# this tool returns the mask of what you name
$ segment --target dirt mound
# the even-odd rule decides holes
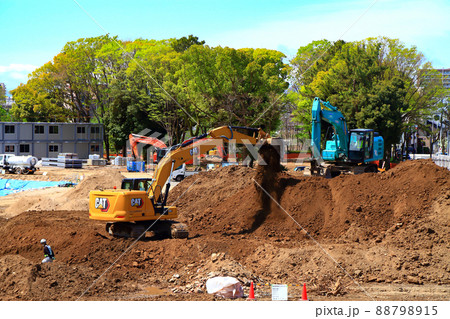
[[[265,142],[259,150],[259,153],[262,158],[262,162],[257,167],[255,176],[253,180],[256,185],[256,189],[258,196],[261,209],[256,212],[253,217],[249,217],[252,223],[249,231],[251,232],[260,227],[267,217],[273,210],[275,214],[279,213],[279,208],[276,202],[279,202],[281,193],[282,186],[278,177],[279,172],[281,172],[280,162],[280,158],[279,154],[273,146]]]
[[[22,296],[28,293],[29,285],[29,280],[32,274],[33,265],[30,261],[19,255],[8,255],[0,257],[0,296],[3,295],[2,297],[14,295],[15,296]]]
[[[275,283],[289,283],[289,296],[301,296],[301,287],[295,286],[306,281],[311,299],[338,298],[370,299],[327,255],[331,255],[357,282],[362,283],[375,299],[413,300],[434,299],[447,300],[450,269],[448,262],[448,243],[450,224],[450,172],[426,160],[404,163],[385,173],[338,177],[330,180],[293,175],[262,166],[255,169],[239,166],[231,166],[190,176],[171,190],[169,201],[176,204],[180,213],[180,220],[188,224],[190,235],[188,239],[156,239],[147,237],[136,243],[131,239],[113,238],[105,232],[105,223],[88,219],[87,208],[72,210],[30,210],[9,219],[0,219],[0,300],[76,300],[86,291],[81,300],[213,300],[205,291],[204,282],[212,276],[232,276],[240,279],[247,293],[250,280],[257,283],[256,298],[270,300],[270,291],[264,289]],[[107,169],[95,179],[86,179],[75,188],[54,196],[83,206],[89,190],[102,186],[109,189],[121,178]],[[56,253],[56,261],[51,264],[40,265],[43,256],[40,238],[46,238]],[[281,203],[267,205],[262,188]],[[326,253],[302,231],[299,225],[308,231],[320,244]],[[42,197],[41,202],[52,201]],[[414,287],[418,293],[410,293]]]
[[[92,190],[113,189],[115,187],[120,188],[123,177],[121,173],[114,169],[109,169],[107,168],[94,175],[89,176],[84,179],[75,187],[67,194],[68,201],[59,207],[55,207],[55,209],[72,210],[81,210],[89,208],[89,192]]]
[[[6,174],[0,175],[0,178],[5,179],[25,180],[38,181],[62,181],[61,177],[50,175],[43,175],[42,172],[36,172],[35,174],[29,175]]]
[[[256,171],[246,168],[225,167],[212,174],[198,175],[181,183],[172,193],[170,198],[176,198],[189,189],[177,204],[184,219],[191,223],[194,230],[203,234],[208,232],[251,233],[262,236],[269,233],[303,239],[304,234],[298,231],[300,226],[317,238],[326,238],[337,239],[342,237],[357,241],[375,238],[397,223],[403,223],[427,216],[430,212],[432,203],[450,186],[450,172],[437,166],[431,161],[424,160],[406,163],[384,174],[367,174],[352,176],[341,176],[330,180],[290,175],[282,172],[274,173],[266,166],[260,166]]]
[[[99,189],[111,189],[115,186],[120,188],[121,183],[123,176],[120,172],[115,169],[109,168],[98,169],[98,170],[90,175],[86,176],[80,181],[74,180],[79,183],[74,188],[59,188],[49,189],[44,191],[20,193],[16,195],[19,199],[12,205],[5,210],[5,215],[16,215],[25,211],[36,210],[45,211],[50,210],[88,210],[89,200],[89,191]],[[48,196],[42,196],[45,191]]]
[[[123,176],[120,172],[115,169],[106,168],[101,170],[96,174],[88,176],[79,183],[70,194],[75,197],[88,195],[91,190],[106,189],[112,189],[115,185],[115,187],[120,188]]]
[[[0,282],[0,300],[16,299],[35,300],[73,300],[79,297],[99,275],[114,261],[111,255],[118,257],[127,245],[126,241],[121,241],[111,244],[111,239],[101,234],[104,229],[104,225],[88,219],[87,211],[54,211],[50,212],[30,211],[12,218],[0,225],[1,240],[4,244],[0,251],[0,278],[5,279]],[[112,293],[120,289],[127,291],[127,285],[122,283],[118,277],[105,276],[88,295],[94,294],[100,291],[104,294]],[[43,258],[43,247],[39,244],[40,238],[45,238],[55,251],[56,261],[50,264],[39,264]]]
[[[177,203],[182,219],[189,225],[192,235],[208,238],[215,233],[226,240],[255,238],[261,242],[256,251],[247,257],[247,263],[258,264],[259,271],[272,274],[276,278],[283,278],[292,276],[305,277],[321,291],[329,289],[327,294],[340,294],[343,279],[332,262],[325,262],[316,247],[309,247],[311,236],[323,245],[330,245],[336,260],[350,269],[354,277],[367,282],[406,282],[414,284],[429,282],[449,283],[447,252],[448,238],[450,231],[450,171],[436,166],[430,159],[411,162],[406,162],[385,173],[342,176],[333,179],[315,178],[291,175],[283,172],[273,173],[268,166],[256,169],[229,167],[222,168],[212,174],[199,175],[182,182],[170,195],[176,197],[184,193]],[[231,250],[236,254],[245,253],[245,248]],[[307,248],[299,249],[297,245],[301,240]],[[214,197],[215,190],[219,190],[220,196]],[[282,248],[275,246],[277,242],[282,244]]]
[[[19,255],[7,255],[0,257],[0,277],[2,280],[0,283],[0,300],[75,300],[83,295],[86,290],[98,276],[92,268],[78,265],[73,266],[58,262],[43,264],[37,263],[33,263]],[[98,280],[98,286],[94,288],[91,292],[87,292],[88,296],[100,291],[107,294],[119,290],[125,293],[128,289],[127,286],[122,284],[120,280],[110,278],[106,276]]]

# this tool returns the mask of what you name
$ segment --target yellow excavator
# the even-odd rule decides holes
[[[170,188],[170,181],[172,173],[177,167],[199,155],[203,154],[216,147],[221,143],[232,143],[248,145],[255,145],[259,143],[271,142],[270,136],[260,129],[244,127],[224,126],[212,130],[207,133],[188,140],[178,145],[172,146],[170,150],[158,164],[152,178],[128,179],[123,179],[121,189],[91,191],[89,195],[89,219],[107,221],[106,229],[109,234],[119,237],[128,237],[139,238],[147,229],[157,235],[168,236],[174,238],[184,238],[188,237],[187,225],[173,221],[178,217],[177,208],[173,206],[166,206],[168,196]]]

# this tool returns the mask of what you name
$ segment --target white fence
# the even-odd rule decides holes
[[[450,156],[448,155],[434,155],[433,153],[432,158],[432,160],[439,166],[444,167],[450,170]],[[410,158],[413,159],[429,159],[431,155],[427,154],[410,154]]]

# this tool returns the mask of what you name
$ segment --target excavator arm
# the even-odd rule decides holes
[[[144,136],[133,133],[129,135],[129,141],[133,156],[137,159],[142,159],[142,156],[140,156],[138,150],[137,146],[140,142],[141,143],[154,146],[157,148],[161,149],[163,148],[167,148],[167,145],[162,141],[156,138],[152,137]]]
[[[149,198],[156,202],[166,201],[161,198],[163,188],[169,179],[174,169],[198,155],[203,154],[222,143],[232,142],[239,144],[255,145],[260,141],[270,139],[270,135],[259,129],[243,127],[223,126],[212,130],[205,134],[188,140],[181,144],[176,148],[167,153],[165,157],[160,161],[155,171],[152,184],[148,191]],[[165,191],[168,193],[169,183]]]
[[[347,124],[344,116],[339,110],[328,102],[323,101],[316,97],[313,102],[312,113],[312,139],[311,143],[313,156],[316,160],[322,158],[321,149],[321,122],[322,120],[330,124],[334,127],[336,133],[333,138],[336,146],[336,150],[334,154],[335,159],[347,156],[348,152],[348,137]]]

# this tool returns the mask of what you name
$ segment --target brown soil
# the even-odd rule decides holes
[[[280,171],[269,159],[267,166],[260,165],[256,170],[239,166],[232,166],[191,176],[173,188],[168,200],[179,208],[180,220],[190,225],[189,239],[155,239],[149,236],[133,245],[134,240],[112,238],[104,231],[104,223],[88,219],[87,198],[88,191],[99,187],[110,188],[120,183],[121,174],[111,169],[100,169],[74,188],[55,196],[58,200],[41,195],[39,204],[34,197],[20,197],[16,214],[4,215],[12,206],[5,207],[3,215],[11,218],[0,218],[0,300],[168,300],[215,300],[213,296],[206,294],[204,284],[208,278],[218,275],[238,277],[243,283],[247,294],[250,280],[256,283],[257,299],[270,300],[270,283],[292,284],[289,288],[290,300],[301,297],[301,284],[306,283],[311,300],[447,300],[450,286],[450,266],[448,250],[450,203],[450,172],[427,160],[405,162],[386,173],[339,177],[329,180]],[[56,261],[51,264],[40,264],[43,254],[39,241],[45,237],[56,252]]]
[[[26,211],[39,210],[65,210],[69,211],[74,210],[89,210],[89,191],[99,189],[111,189],[114,187],[120,187],[123,176],[117,169],[109,168],[104,168],[97,171],[88,170],[81,173],[80,170],[63,175],[64,170],[58,169],[50,170],[50,173],[44,176],[41,171],[36,176],[30,175],[8,175],[8,178],[33,179],[40,180],[53,180],[57,181],[64,180],[78,184],[74,187],[56,187],[34,191],[26,191],[10,195],[1,200],[0,205],[0,216],[7,217],[11,217],[22,213]]]

